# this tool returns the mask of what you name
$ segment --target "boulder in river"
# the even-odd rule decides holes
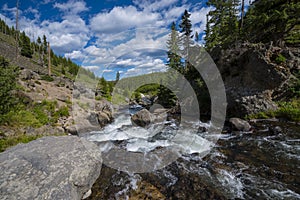
[[[139,126],[144,127],[148,126],[149,125],[154,121],[154,117],[153,114],[151,114],[147,109],[143,109],[134,114],[131,118],[132,123],[133,123]]]
[[[246,121],[239,118],[231,118],[230,117],[229,122],[231,125],[233,129],[240,131],[250,131],[251,127],[251,125]]]
[[[102,163],[101,154],[96,145],[82,138],[71,136],[62,136],[60,137],[44,137],[26,144],[20,144],[0,154],[0,187],[0,199],[66,199],[79,200],[88,192],[98,177],[100,173]]]

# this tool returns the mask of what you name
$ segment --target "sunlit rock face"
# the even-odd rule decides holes
[[[29,143],[18,145],[0,154],[0,168],[1,172],[0,179],[1,186],[0,193],[0,199],[77,199],[81,199],[84,195],[90,189],[100,173],[102,163],[101,154],[96,145],[82,138],[71,136],[65,136],[61,137],[45,137]]]

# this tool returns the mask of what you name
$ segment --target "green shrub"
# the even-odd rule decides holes
[[[53,77],[52,77],[48,75],[44,75],[40,77],[42,78],[40,79],[50,82],[54,81]]]
[[[273,111],[259,112],[259,113],[246,116],[247,119],[264,119],[276,117],[277,118],[283,118],[292,121],[300,122],[300,99],[295,99],[289,102],[279,102],[278,105],[279,108],[275,111]]]
[[[275,60],[275,61],[277,64],[281,64],[286,62],[286,58],[281,54],[278,54],[278,55]]]
[[[7,118],[5,119],[9,120],[6,122],[10,125],[15,126],[36,127],[35,128],[42,126],[43,124],[41,123],[39,119],[37,119],[34,113],[27,110],[20,110],[16,112],[15,111],[13,112],[8,113]]]
[[[289,120],[296,121],[300,121],[300,99],[296,99],[290,102],[283,102],[279,103],[279,108],[276,112],[275,110],[275,115],[278,117],[285,118]]]
[[[10,65],[8,61],[6,60],[1,56],[0,57],[0,107],[0,120],[2,119],[1,115],[3,115],[11,111],[15,106],[17,102],[16,103],[17,100],[13,94],[13,91],[17,89],[17,79],[16,81],[19,72],[19,68]]]
[[[253,114],[246,116],[246,119],[265,119],[274,118],[275,116],[275,115],[274,111],[267,111],[265,112],[261,112],[254,114]]]

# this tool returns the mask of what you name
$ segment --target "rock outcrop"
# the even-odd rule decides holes
[[[99,130],[107,124],[113,122],[113,105],[108,101],[103,99],[101,100],[95,100],[95,91],[91,88],[90,88],[79,82],[75,84],[73,92],[73,97],[72,101],[73,105],[72,110],[73,108],[73,116],[74,124],[70,125],[71,126],[66,127],[67,132],[78,135],[86,134],[87,132]]]
[[[289,83],[293,76],[291,72],[296,67],[300,60],[298,54],[293,50],[286,48],[273,47],[272,45],[268,46],[249,44],[244,44],[231,49],[223,50],[215,49],[211,54],[219,69],[225,84],[227,99],[229,116],[245,117],[245,115],[254,114],[262,111],[278,109],[274,101],[281,98],[277,95],[281,93],[283,97],[289,85]],[[280,55],[285,55],[286,60],[279,63],[276,59]]]
[[[79,200],[88,192],[100,174],[102,162],[101,154],[96,145],[84,139],[73,136],[64,136],[62,137],[44,137],[26,144],[20,144],[0,154],[0,199],[66,199]]]

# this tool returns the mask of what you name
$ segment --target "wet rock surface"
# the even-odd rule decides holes
[[[0,199],[75,199],[81,199],[86,192],[90,189],[92,185],[98,177],[100,173],[102,163],[101,154],[96,145],[84,139],[73,136],[64,136],[60,137],[45,137],[26,144],[20,144],[0,154],[0,169],[1,173],[0,178]]]

